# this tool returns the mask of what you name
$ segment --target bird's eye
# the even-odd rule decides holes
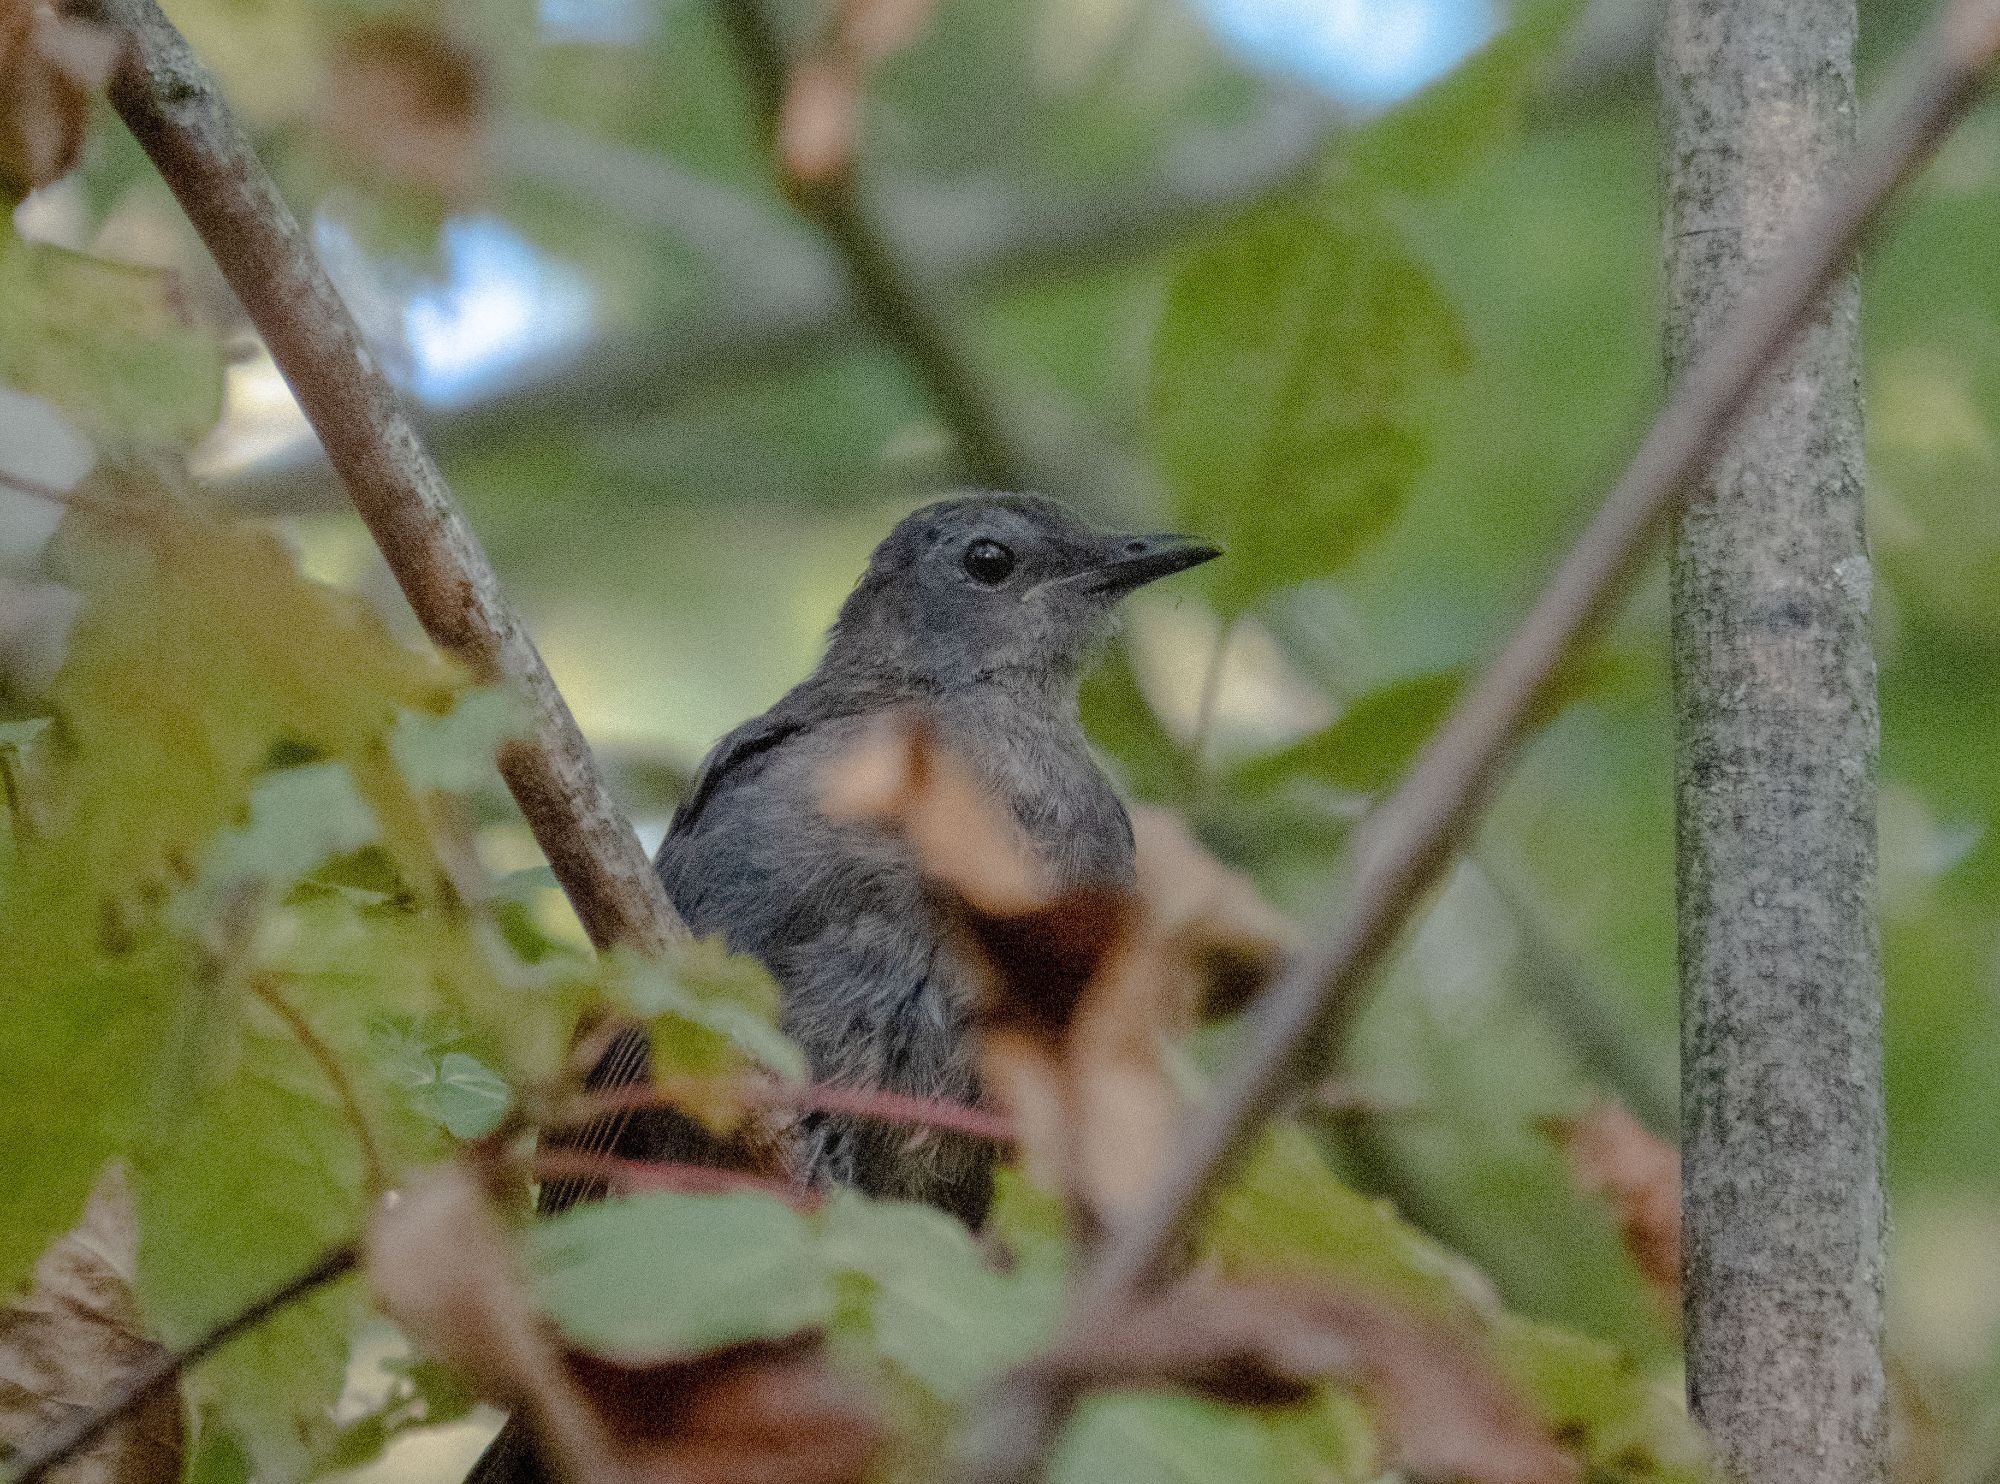
[[[989,539],[982,539],[972,543],[966,550],[962,559],[962,567],[971,577],[985,585],[996,586],[1005,581],[1015,568],[1016,558],[1012,550],[1000,543]]]

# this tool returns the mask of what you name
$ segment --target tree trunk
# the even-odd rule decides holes
[[[1754,1484],[1880,1484],[1884,1467],[1882,1324],[1883,1242],[1880,968],[1875,910],[1876,707],[1864,528],[1857,287],[1851,274],[1836,284],[1683,509],[1672,546],[1685,1190],[1685,1310],[1689,1396],[1732,1474]],[[1720,331],[1785,235],[1836,181],[1854,140],[1853,0],[1669,0],[1660,56],[1666,171],[1667,365],[1675,375]]]

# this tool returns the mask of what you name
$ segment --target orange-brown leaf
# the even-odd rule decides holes
[[[61,177],[76,163],[88,125],[92,97],[103,84],[116,58],[116,39],[101,28],[59,16],[49,0],[0,0],[0,193],[12,200]]]
[[[1375,1419],[1389,1465],[1409,1475],[1490,1484],[1576,1484],[1577,1461],[1557,1445],[1532,1410],[1493,1373],[1476,1335],[1373,1297],[1302,1283],[1218,1283],[1187,1280],[1141,1306],[1097,1323],[1067,1347],[1033,1364],[1063,1384],[1082,1387],[1174,1387],[1243,1405],[1283,1405],[1303,1401],[1322,1383],[1335,1382],[1361,1392]]]
[[[1606,1198],[1615,1214],[1625,1246],[1643,1276],[1673,1307],[1679,1304],[1681,1258],[1681,1176],[1678,1150],[1648,1130],[1623,1105],[1605,1100],[1574,1117],[1546,1119],[1544,1126],[1564,1153],[1572,1181],[1581,1192]]]
[[[859,137],[861,108],[869,76],[880,64],[915,40],[928,24],[935,0],[843,0],[821,45],[791,72],[781,104],[776,134],[776,150],[780,166],[790,181],[812,188],[843,178],[852,169]]]
[[[354,26],[334,45],[320,111],[327,140],[342,159],[367,173],[434,193],[451,207],[475,201],[485,189],[490,167],[486,127],[489,89],[482,61],[457,40],[428,25],[380,18]]]
[[[1137,805],[1131,811],[1135,842],[1137,890],[1151,931],[1163,940],[1163,949],[1190,973],[1188,1019],[1229,1014],[1241,1008],[1273,978],[1295,935],[1291,923],[1265,901],[1248,878],[1221,863],[1199,843],[1180,816],[1157,806]]]
[[[37,1265],[30,1289],[0,1312],[0,1443],[15,1445],[102,1403],[134,1372],[160,1357],[163,1348],[142,1333],[132,1289],[138,1235],[124,1170],[114,1165],[104,1171],[92,1192],[81,1223],[49,1248]],[[180,1396],[166,1387],[54,1476],[65,1484],[174,1484],[181,1472],[184,1437]]]
[[[1538,1417],[1490,1368],[1475,1337],[1439,1321],[1369,1297],[1322,1291],[1312,1305],[1313,1316],[1354,1349],[1359,1373],[1358,1385],[1371,1408],[1394,1463],[1404,1472],[1422,1477],[1473,1481],[1477,1484],[1576,1484],[1581,1472],[1576,1458],[1556,1444]]]
[[[865,1398],[828,1366],[818,1337],[807,1334],[782,1340],[748,1342],[693,1358],[643,1365],[622,1364],[573,1351],[569,1358],[571,1373],[606,1421],[633,1478],[683,1484],[861,1484],[884,1439],[883,1424]]]
[[[982,983],[978,1012],[983,1082],[1011,1120],[1027,1167],[1106,1220],[1114,1220],[1142,1196],[1167,1160],[1180,1103],[1166,1064],[1170,1038],[1189,1025],[1191,935],[1149,922],[1138,894],[1106,885],[1058,891],[1052,864],[1029,842],[1017,821],[918,714],[890,718],[830,771],[824,796],[830,817],[871,819],[900,835],[938,894],[946,926],[955,930]]]

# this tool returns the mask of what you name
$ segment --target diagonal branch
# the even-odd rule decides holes
[[[1910,89],[1855,155],[1842,191],[1826,201],[1686,373],[1623,475],[1500,655],[1431,741],[1364,841],[1362,868],[1346,920],[1299,958],[1259,1003],[1245,1051],[1226,1071],[1211,1105],[1189,1133],[1181,1159],[1083,1278],[1068,1328],[1074,1334],[1139,1298],[1163,1281],[1219,1184],[1229,1176],[1263,1124],[1321,1076],[1359,1005],[1361,985],[1465,837],[1528,721],[1552,690],[1560,666],[1589,640],[1624,589],[1651,539],[1749,402],[1764,372],[1781,356],[1888,199],[1932,152],[1974,103],[2000,44],[2000,0],[1957,0],[1917,45]],[[1023,1376],[996,1400],[975,1477],[986,1484],[1032,1478],[1075,1399]]]
[[[655,953],[684,932],[630,826],[614,806],[576,723],[524,628],[501,596],[496,575],[409,418],[211,76],[153,0],[64,0],[66,12],[108,27],[123,45],[109,88],[112,103],[177,198],[264,339],[431,640],[484,681],[506,681],[527,699],[533,716],[529,738],[502,747],[499,767],[587,932],[601,948],[617,942]]]
[[[883,234],[870,221],[861,190],[850,171],[794,192],[795,203],[818,227],[841,260],[853,302],[866,322],[905,362],[956,437],[973,476],[990,487],[1020,489],[1034,482],[1028,475],[1030,463],[1010,440],[990,393],[980,382],[940,314],[913,282]],[[768,152],[774,144],[788,72],[784,50],[762,0],[717,0],[717,11],[756,110],[759,137]]]

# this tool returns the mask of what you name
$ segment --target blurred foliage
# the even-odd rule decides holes
[[[755,993],[708,965],[593,970],[487,764],[512,715],[391,639],[410,627],[362,533],[305,477],[276,502],[302,565],[388,615],[301,579],[286,548],[182,495],[171,460],[216,420],[233,322],[217,282],[131,143],[101,119],[77,173],[30,201],[0,247],[0,383],[57,409],[101,457],[55,543],[25,557],[83,601],[54,690],[0,689],[52,725],[0,731],[9,859],[0,907],[0,1268],[10,1284],[75,1216],[104,1157],[130,1155],[146,1231],[138,1279],[147,1320],[174,1341],[229,1312],[360,1221],[374,1182],[482,1135],[559,1065],[570,1015],[591,996],[660,1016],[690,1068],[792,1067]],[[1232,548],[1203,590],[1144,600],[1085,696],[1091,730],[1131,793],[1175,807],[1304,922],[1338,906],[1345,838],[1551,568],[1658,400],[1656,154],[1643,66],[1582,91],[1551,62],[1575,7],[1528,4],[1486,50],[1404,106],[1335,134],[1290,192],[979,293],[939,285],[997,398],[1073,453],[1061,492],[1108,521],[1188,525]],[[1523,1319],[1493,1319],[1496,1351],[1543,1407],[1618,1429],[1656,1425],[1600,1343],[1670,1383],[1676,1342],[1601,1202],[1575,1190],[1540,1121],[1622,1088],[1538,986],[1582,985],[1641,1069],[1674,1059],[1670,753],[1662,583],[1646,579],[1598,665],[1541,732],[1365,1015],[1347,1067],[1365,1116],[1309,1119],[1342,1172],[1469,1256]],[[2000,1098],[2000,765],[1989,722],[2000,690],[1999,336],[2000,113],[1986,109],[1912,190],[1863,266],[1883,737],[1882,864],[1897,1342],[1907,1369],[1946,1397],[1921,1423],[1941,1452],[1975,1444],[2000,1345],[2000,1176],[1989,1127]],[[529,363],[527,379],[669,359],[690,327],[799,290],[816,242],[766,183],[736,75],[705,6],[386,0],[178,0],[167,7],[222,74],[297,207],[360,238],[374,277],[349,286],[392,366],[409,360],[399,292],[441,284],[443,214],[489,214],[587,278],[595,335],[575,365]],[[450,476],[569,697],[654,833],[704,747],[803,674],[839,598],[890,519],[955,471],[950,436],[888,353],[851,334],[552,417],[527,394],[454,437]],[[1276,97],[1166,0],[943,0],[928,32],[873,78],[861,146],[879,204],[913,258],[991,221],[1172,175]],[[547,1296],[576,1325],[696,1325],[668,1301],[627,1312],[591,1298],[651,1222],[766,1223],[724,1257],[705,1340],[787,1301],[938,1393],[907,1399],[913,1416],[953,1406],[1039,1322],[1033,1262],[1002,1278],[941,1217],[842,1201],[816,1226],[743,1198],[654,1197],[575,1216],[535,1241],[580,1255]],[[364,1304],[338,1289],[201,1372],[195,1475],[278,1479],[371,1457],[390,1437],[464,1415],[465,1397],[412,1368],[372,1407],[335,1409]],[[327,82],[355,34],[392,23],[434,31],[477,71],[476,145],[450,183],[329,151],[344,128],[416,129],[407,110],[361,120]],[[1198,1475],[1272,1471],[1302,1448],[1338,1478],[1368,1473],[1367,1425],[1350,1408],[1274,1430],[1205,1400],[1115,1398],[1080,1420],[1063,1469],[1098,1478],[1149,1435]],[[1289,1133],[1299,1210],[1251,1222],[1285,1257],[1352,1277],[1446,1260],[1356,1202]],[[435,791],[465,796],[495,893],[460,917],[428,831],[459,828]],[[557,127],[613,151],[605,174],[534,167],[517,141]],[[617,161],[667,161],[745,210],[717,215]],[[1865,5],[1872,59],[1911,30],[1916,5]],[[787,33],[809,47],[820,11],[799,0]],[[224,434],[254,402],[237,365]]]

